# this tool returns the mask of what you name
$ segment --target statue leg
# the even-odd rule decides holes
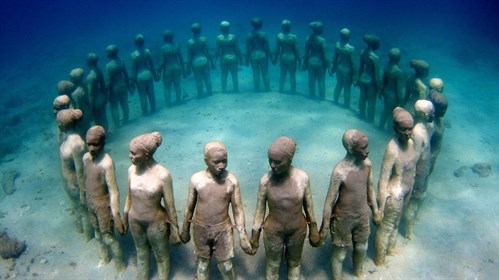
[[[321,100],[325,100],[325,68],[322,68],[318,69],[318,79],[319,91],[319,95]]]
[[[260,68],[259,61],[257,60],[251,59],[251,66],[253,75],[254,91],[256,92],[260,92]]]
[[[360,85],[360,89],[359,104],[359,110],[360,118],[362,119],[366,119],[366,112],[367,94],[367,90],[365,85]]]
[[[148,115],[147,100],[147,86],[145,81],[137,81],[137,90],[139,95],[140,103],[141,108],[142,116],[146,116]]]
[[[203,83],[202,78],[203,80],[202,73],[203,69],[198,67],[194,67],[193,70],[194,77],[195,79],[197,92],[197,96],[198,98],[202,98],[203,96]]]
[[[223,261],[217,264],[218,268],[222,275],[222,278],[225,280],[235,280],[236,278],[235,270],[233,268],[233,264],[231,259],[228,260],[224,261]]]
[[[173,82],[175,90],[176,95],[176,99],[175,101],[177,105],[181,103],[181,71],[176,69],[173,75]]]
[[[378,227],[376,231],[375,238],[375,264],[378,266],[386,265],[386,257],[389,247],[394,247],[396,242],[396,238],[392,238],[397,235],[397,230],[403,211],[404,199],[389,197],[385,205],[384,215],[383,219]]]
[[[269,63],[267,58],[266,58],[262,60],[261,65],[262,69],[261,69],[263,81],[264,87],[266,92],[269,92],[270,90],[270,82],[269,71],[268,66],[269,68]]]
[[[120,94],[120,104],[122,108],[123,112],[123,123],[127,123],[129,120],[129,114],[128,97],[128,93],[126,90],[121,93]]]
[[[146,93],[149,100],[149,103],[151,111],[153,114],[156,110],[156,101],[154,87],[153,80],[151,77],[151,79],[147,81],[147,88]]]
[[[343,78],[342,78],[340,73],[337,73],[336,75],[336,79],[337,83],[334,90],[333,98],[333,102],[336,104],[338,104],[340,94],[343,87]]]
[[[279,92],[282,93],[283,93],[284,89],[284,85],[287,72],[287,68],[286,64],[281,62],[280,68],[279,85]]]
[[[130,230],[132,234],[134,241],[136,250],[137,258],[137,266],[138,274],[136,279],[143,280],[149,280],[150,261],[150,257],[151,249],[147,239],[146,231],[142,227],[142,226],[135,222],[131,219],[129,219],[130,225]]]
[[[281,237],[276,234],[277,233],[268,232],[268,230],[264,230],[264,243],[266,254],[266,280],[279,280],[279,270],[281,262],[282,255],[284,247],[284,243]]]
[[[172,85],[171,76],[170,74],[166,74],[163,78],[164,86],[164,96],[166,107],[171,107],[171,87]]]
[[[111,232],[107,232],[109,233],[102,233],[101,236],[102,240],[105,245],[106,249],[110,248],[113,255],[113,259],[115,263],[116,268],[119,273],[123,273],[126,269],[126,265],[125,265],[123,253],[121,247],[119,243]],[[108,261],[109,263],[109,258]]]
[[[209,267],[210,261],[211,260],[199,257],[198,256],[197,263],[197,270],[196,272],[197,276],[197,280],[207,280],[209,279],[210,269],[210,265]]]
[[[309,69],[308,72],[309,91],[310,97],[315,98],[315,85],[316,77],[315,70],[313,69]]]
[[[118,108],[118,104],[117,100],[116,102],[112,101],[114,102],[110,102],[110,104],[111,114],[115,129],[116,128],[120,128],[119,112]]]
[[[238,81],[238,65],[237,63],[233,63],[231,66],[231,72],[233,83],[234,92],[239,92]]]
[[[210,69],[208,65],[207,64],[204,68],[203,66],[203,73],[202,75],[204,79],[205,87],[206,85],[207,95],[211,95],[212,93],[212,84],[211,80]]]
[[[147,235],[154,253],[156,259],[158,272],[158,279],[163,280],[168,279],[170,268],[169,243],[169,228],[165,221],[159,221],[149,226],[147,230]]]
[[[225,64],[221,64],[221,82],[222,92],[226,94],[227,80],[229,68],[229,66]]]
[[[99,260],[98,267],[100,267],[110,262],[109,253],[109,248],[105,243],[103,239],[103,237],[99,230],[95,230],[95,238],[97,242],[98,246],[99,254]]]
[[[354,242],[353,263],[354,268],[354,272],[357,277],[363,277],[364,275],[363,271],[363,267],[366,257],[367,253],[368,243],[366,242],[363,243],[359,242]]]
[[[343,247],[337,246],[333,244],[332,256],[331,259],[332,273],[333,279],[338,280],[342,279],[342,275],[343,267],[344,260],[348,251],[348,247]]]
[[[293,280],[299,280],[301,277],[301,260],[303,249],[304,242],[307,232],[307,227],[305,223],[302,228],[298,230],[290,237],[286,243],[286,250],[285,248],[288,271],[288,279]]]
[[[368,93],[367,117],[367,121],[372,123],[374,120],[375,111],[376,99],[377,94],[376,89],[374,85],[370,85],[368,88]]]

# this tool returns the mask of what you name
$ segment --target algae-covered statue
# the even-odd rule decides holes
[[[407,79],[406,83],[406,87],[405,94],[403,102],[405,108],[414,116],[414,106],[417,100],[425,99],[427,92],[427,88],[424,83],[424,79],[428,76],[429,72],[429,65],[426,61],[418,59],[414,59],[410,61],[410,67],[414,70],[414,74]]]
[[[222,33],[216,37],[216,46],[215,57],[220,58],[221,78],[221,82],[222,92],[226,93],[227,82],[227,78],[229,71],[231,74],[233,84],[233,88],[234,92],[239,92],[238,79],[238,65],[242,64],[243,60],[241,52],[238,43],[237,36],[231,33],[230,32],[230,23],[226,21],[222,21],[220,25],[220,29]]]
[[[248,34],[246,46],[246,56],[245,65],[251,64],[253,74],[254,92],[260,92],[260,74],[263,80],[263,85],[266,92],[270,91],[269,65],[269,61],[272,57],[269,44],[267,33],[261,30],[263,23],[262,19],[256,17],[250,20],[253,30]]]
[[[360,88],[359,107],[360,118],[372,123],[374,121],[376,98],[381,87],[380,74],[380,57],[374,52],[380,48],[380,39],[374,35],[364,35],[363,40],[367,46],[360,54],[360,59],[357,84]],[[367,106],[367,116],[366,113],[366,104]]]
[[[184,212],[184,220],[181,238],[185,244],[191,239],[190,228],[192,223],[195,249],[197,260],[197,280],[209,279],[210,263],[211,257],[215,258],[223,279],[236,279],[236,273],[232,263],[234,252],[233,227],[229,213],[229,206],[233,207],[232,212],[239,235],[241,248],[247,253],[251,253],[251,247],[245,229],[245,218],[238,179],[226,169],[227,165],[227,150],[224,144],[218,141],[213,141],[206,144],[204,150],[204,158],[207,168],[194,174],[190,180],[188,197]]]
[[[179,45],[173,41],[175,33],[170,30],[165,30],[163,33],[163,41],[166,43],[161,47],[160,65],[158,69],[159,75],[162,76],[164,89],[164,96],[167,108],[173,106],[172,99],[172,92],[171,88],[173,84],[175,92],[175,104],[180,104],[182,100],[181,81],[181,76],[185,78],[186,74],[184,62],[181,50]]]
[[[331,68],[329,68],[329,74],[332,76],[335,72],[337,82],[334,91],[334,103],[338,104],[339,98],[342,90],[344,93],[344,108],[350,108],[351,86],[357,83],[357,72],[354,60],[355,48],[349,44],[350,35],[350,31],[347,27],[340,30],[340,40],[336,44],[333,58]]]
[[[204,97],[203,90],[203,81],[206,88],[206,95],[212,95],[212,85],[210,73],[210,68],[215,69],[213,58],[210,54],[206,37],[200,35],[201,33],[201,24],[197,23],[193,23],[191,26],[191,30],[193,34],[192,38],[187,41],[187,62],[186,75],[190,75],[192,70],[196,83],[197,95],[198,99]]]
[[[434,106],[429,100],[417,100],[414,107],[416,118],[415,116],[416,123],[413,130],[412,138],[415,148],[420,154],[416,167],[416,172],[414,186],[409,205],[405,211],[405,216],[404,216],[406,224],[405,237],[408,239],[412,239],[414,226],[416,217],[425,197],[428,186],[428,177],[430,172],[431,160],[431,145],[430,143],[433,130]]]
[[[284,19],[281,24],[281,30],[283,31],[277,34],[276,42],[276,46],[275,50],[273,54],[272,63],[274,66],[279,59],[280,65],[279,92],[283,92],[284,88],[284,84],[287,73],[289,73],[290,83],[290,90],[291,94],[296,94],[296,72],[301,66],[301,57],[297,42],[297,35],[290,33],[291,27],[291,21]]]
[[[388,143],[385,150],[381,171],[378,183],[378,199],[379,215],[373,220],[377,226],[375,237],[375,265],[380,266],[386,264],[386,255],[390,255],[394,253],[398,232],[398,227],[405,207],[409,202],[414,183],[414,179],[416,172],[416,165],[420,154],[415,150],[413,142],[411,138],[414,124],[414,120],[410,113],[400,107],[396,107],[393,112],[393,122],[394,136]]]
[[[119,272],[123,272],[126,268],[122,251],[119,243],[114,236],[114,228],[116,228],[120,234],[124,234],[124,228],[120,217],[119,196],[119,192],[115,174],[115,168],[113,160],[104,150],[106,139],[106,133],[103,127],[97,125],[92,127],[87,131],[86,138],[86,143],[88,152],[84,154],[83,159],[85,174],[85,189],[87,206],[89,213],[90,220],[94,228],[100,256],[99,262],[99,266],[109,263],[109,250],[112,253],[116,268]]]
[[[435,116],[433,122],[433,131],[430,142],[431,152],[431,157],[430,176],[433,171],[437,158],[440,152],[442,143],[443,135],[445,131],[444,116],[447,110],[448,104],[447,98],[443,94],[437,90],[432,90],[429,95],[428,98],[433,104],[435,108]]]
[[[144,47],[144,37],[141,33],[135,36],[134,41],[136,49],[131,55],[130,85],[132,89],[137,88],[139,96],[142,114],[144,116],[149,114],[147,103],[149,100],[150,112],[153,113],[156,111],[156,100],[154,90],[154,80],[157,80],[156,75],[156,71],[154,67],[151,51]]]
[[[313,209],[312,194],[308,174],[302,170],[293,166],[292,161],[296,148],[296,143],[291,137],[283,136],[274,141],[268,151],[269,164],[272,170],[262,176],[258,192],[257,203],[252,232],[251,243],[254,254],[259,246],[259,239],[262,229],[264,230],[264,241],[266,256],[266,279],[279,279],[280,266],[283,254],[286,256],[288,279],[301,279],[301,260],[304,243],[307,232],[307,225],[309,229],[309,241],[312,246],[319,246],[320,238]],[[267,206],[269,210],[267,217],[266,212]]]
[[[330,229],[333,246],[331,262],[333,279],[342,279],[343,263],[349,248],[353,245],[353,259],[354,273],[359,277],[363,277],[363,265],[367,254],[368,240],[370,232],[370,209],[374,215],[376,221],[378,217],[378,209],[373,185],[372,164],[368,158],[368,136],[356,129],[346,130],[341,140],[347,152],[345,158],[338,163],[333,170],[327,195],[325,200],[322,224],[320,232],[321,244],[325,239]]]
[[[63,133],[64,137],[59,148],[60,152],[61,165],[63,178],[64,189],[70,199],[71,210],[74,211],[76,219],[76,231],[80,233],[84,233],[84,237],[87,241],[93,238],[93,231],[89,219],[88,212],[86,206],[86,198],[84,188],[85,182],[85,178],[83,162],[83,156],[85,152],[85,142],[80,136],[77,126],[78,122],[82,120],[83,115],[82,111],[78,109],[65,109],[58,112],[56,119],[59,130]]]
[[[124,209],[123,222],[125,233],[129,227],[133,237],[137,254],[137,261],[138,279],[144,280],[149,278],[151,247],[155,257],[158,273],[158,279],[168,279],[170,268],[169,243],[180,244],[180,239],[177,220],[177,214],[175,208],[171,173],[167,169],[154,160],[153,156],[157,148],[161,145],[162,137],[159,132],[144,133],[134,138],[130,143],[130,158],[132,165],[128,170],[128,192]]]
[[[57,113],[62,110],[70,108],[71,104],[70,98],[66,95],[59,95],[54,99],[53,104],[53,111],[55,116],[57,117]],[[64,138],[64,134],[60,131],[59,127],[57,127],[57,141],[59,146],[60,146]]]
[[[325,100],[325,73],[329,63],[326,52],[326,39],[321,36],[324,30],[323,22],[314,21],[309,24],[309,28],[312,30],[312,34],[307,37],[305,44],[305,48],[302,69],[303,71],[308,70],[309,95],[313,98],[315,98],[315,84],[318,84],[319,97],[321,100]]]
[[[76,68],[70,71],[69,80],[75,85],[74,91],[70,95],[71,102],[72,108],[81,110],[83,115],[81,120],[77,123],[79,133],[82,139],[85,137],[86,132],[90,126],[93,119],[92,108],[91,103],[87,89],[86,85],[84,81],[85,76],[84,69],[80,68]]]
[[[435,91],[443,94],[444,87],[444,83],[442,79],[438,78],[431,78],[429,81],[429,85],[430,93],[433,91]]]
[[[379,127],[384,131],[387,121],[390,123],[392,122],[387,120],[392,118],[392,114],[394,109],[398,106],[402,105],[403,91],[405,84],[405,75],[403,71],[399,66],[399,62],[401,58],[401,51],[397,48],[393,48],[388,52],[389,60],[384,69],[381,84],[381,89],[379,95],[379,97],[383,99],[384,103],[384,108],[381,114]]]
[[[131,84],[125,64],[118,56],[119,50],[117,45],[109,45],[106,49],[106,53],[107,57],[110,61],[106,64],[105,77],[105,81],[108,88],[110,106],[113,123],[115,128],[120,128],[122,124],[128,123],[129,119],[128,92],[133,93]],[[121,107],[123,112],[123,121],[121,124],[118,107],[118,103]]]
[[[89,67],[89,71],[86,78],[86,84],[88,92],[91,103],[93,116],[94,118],[94,123],[101,126],[107,130],[108,128],[107,110],[106,109],[108,101],[108,94],[103,73],[99,67],[98,64],[99,57],[94,53],[89,53],[87,56],[87,66]]]

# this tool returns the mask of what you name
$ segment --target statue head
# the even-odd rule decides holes
[[[371,49],[375,50],[379,49],[380,45],[380,39],[376,35],[372,35],[368,34],[363,36],[363,40]]]
[[[342,139],[342,143],[347,152],[347,154],[353,156],[357,160],[362,161],[366,159],[369,153],[368,146],[368,138],[366,134],[359,130],[355,129],[351,129],[344,132]]]
[[[340,38],[344,41],[348,41],[350,37],[350,30],[348,28],[344,28],[340,30]]]
[[[99,59],[97,54],[92,52],[87,55],[87,65],[90,66],[96,66],[98,62]]]
[[[72,70],[71,71],[69,77],[70,81],[76,85],[77,85],[83,82],[84,76],[84,69],[82,68],[76,68]]]
[[[423,78],[428,76],[429,72],[429,65],[426,61],[419,59],[414,59],[410,61],[410,67],[414,69],[416,76],[423,77]]]
[[[119,49],[117,45],[113,44],[106,46],[106,54],[108,58],[114,58],[118,55],[119,51]]]
[[[64,109],[68,109],[70,106],[71,102],[69,96],[65,95],[60,95],[56,97],[53,102],[53,107],[54,113],[56,116],[58,112]]]
[[[153,132],[149,133],[142,134],[132,139],[130,143],[130,158],[133,164],[138,166],[142,166],[148,162],[151,161],[154,154],[157,148],[161,145],[162,141],[162,135],[158,132]]]
[[[429,82],[429,86],[430,90],[435,90],[439,92],[443,92],[444,86],[443,80],[439,78],[431,78]]]
[[[289,32],[291,28],[291,21],[286,19],[284,19],[281,24],[281,29],[285,32]]]
[[[414,106],[415,113],[416,117],[416,119],[421,120],[423,120],[427,122],[432,122],[434,117],[435,110],[434,106],[432,102],[427,100],[417,100]]]
[[[96,125],[94,126],[93,126],[89,129],[88,130],[86,134],[86,142],[87,148],[89,152],[92,157],[96,157],[100,154],[104,147],[106,140],[106,134],[105,130],[102,126]]]
[[[414,120],[412,116],[409,112],[404,109],[400,107],[396,107],[393,112],[393,127],[395,135],[399,142],[406,143],[410,139],[414,125]]]
[[[75,127],[78,122],[82,119],[83,115],[82,111],[78,109],[63,109],[58,112],[56,117],[56,121],[59,128],[63,132]]]
[[[191,26],[191,31],[195,34],[200,34],[201,30],[201,24],[199,23],[193,23]]]
[[[289,169],[296,150],[296,142],[290,137],[286,136],[282,136],[275,140],[271,145],[268,151],[269,163],[273,173],[278,176],[286,173]]]
[[[433,104],[435,108],[435,116],[440,118],[444,116],[448,107],[448,101],[444,94],[440,92],[432,89],[428,97],[428,98]]]
[[[255,17],[251,19],[250,24],[254,27],[252,28],[259,29],[263,26],[263,20],[261,18]]]
[[[401,54],[400,49],[396,48],[391,48],[389,52],[389,61],[394,63],[398,63],[399,62],[401,58]]]
[[[218,141],[211,141],[206,144],[204,148],[204,159],[209,171],[213,176],[217,177],[221,177],[226,173],[227,161],[227,151],[226,147],[222,142]]]
[[[145,45],[144,44],[145,40],[143,35],[141,34],[137,34],[134,39],[134,44],[135,42],[136,47],[141,48]]]
[[[228,32],[230,28],[230,23],[227,21],[222,21],[220,24],[220,30],[223,32]]]
[[[170,30],[165,30],[163,33],[163,41],[166,42],[172,42],[174,37],[174,32]]]
[[[59,95],[67,95],[69,96],[75,89],[75,84],[70,81],[66,80],[62,80],[58,82],[57,86],[57,90]]]

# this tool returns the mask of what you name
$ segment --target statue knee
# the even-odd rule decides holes
[[[227,261],[220,262],[218,265],[219,269],[222,273],[230,273],[233,269],[233,265],[231,260],[227,260]]]
[[[197,268],[197,272],[201,274],[204,274],[208,272],[209,266],[209,260],[203,259],[204,258],[200,258],[198,259]]]

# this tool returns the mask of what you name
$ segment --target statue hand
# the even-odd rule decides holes
[[[260,238],[261,229],[257,230],[252,229],[252,235],[250,241],[250,242],[252,249],[252,254],[253,256],[256,252],[259,246],[259,236]]]
[[[124,227],[120,216],[119,214],[114,217],[113,216],[114,221],[114,225],[116,229],[119,233],[120,235],[124,235],[125,232]]]
[[[379,226],[383,218],[383,216],[384,216],[382,211],[377,210],[377,211],[374,212],[373,217],[373,221],[376,226]]]
[[[191,236],[189,230],[185,230],[181,233],[180,237],[181,241],[185,244],[189,242],[191,238]]]
[[[310,223],[309,228],[309,241],[310,245],[314,247],[318,247],[320,245],[321,241],[318,230],[317,223],[313,222],[315,223]]]
[[[243,250],[246,254],[251,254],[253,251],[253,249],[250,243],[247,238],[243,238],[245,239],[240,239],[240,245]]]
[[[123,227],[123,234],[121,235],[126,235],[127,232],[129,227],[128,217],[128,213],[124,213],[124,214],[121,220],[121,223]]]

